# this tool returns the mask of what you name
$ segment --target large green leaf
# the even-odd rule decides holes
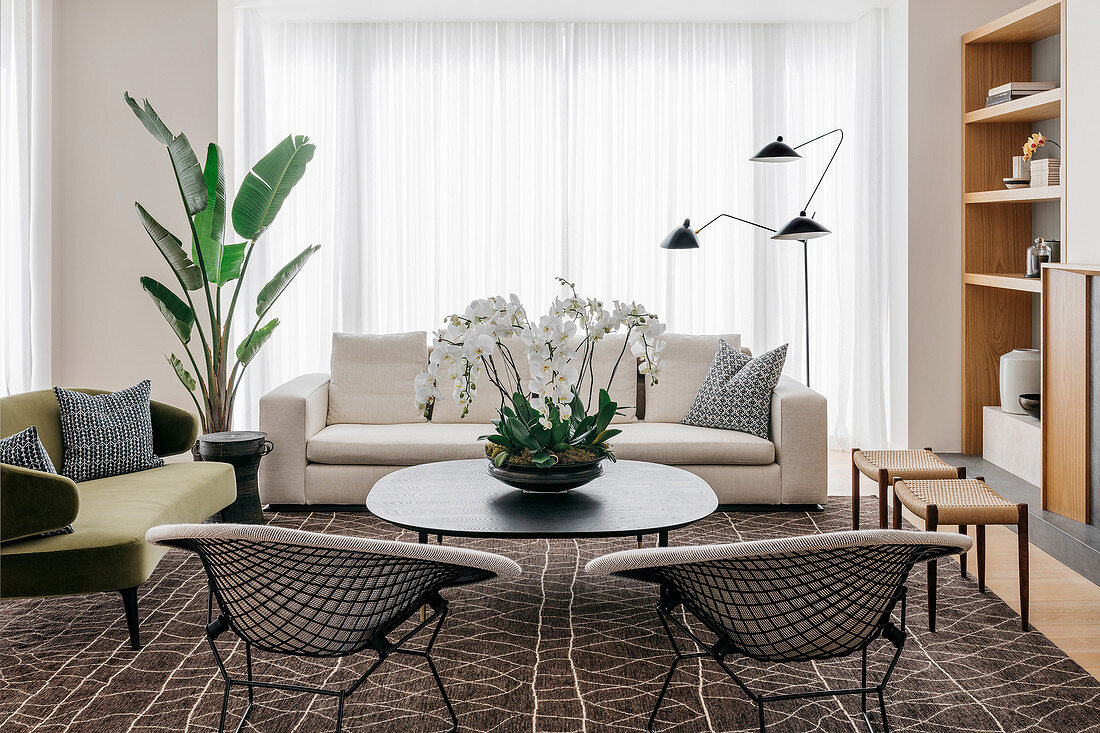
[[[142,286],[152,299],[181,342],[186,345],[190,341],[192,328],[195,320],[195,315],[191,307],[161,283],[149,277],[141,277],[140,281]]]
[[[245,249],[245,243],[224,245],[225,218],[226,214],[225,181],[223,158],[220,147],[211,142],[208,147],[206,163],[203,174],[206,190],[206,207],[194,216],[195,240],[194,244],[199,250],[207,277],[210,282],[220,286],[233,279],[239,277]],[[193,258],[198,261],[199,253],[193,252]]]
[[[202,274],[198,266],[188,258],[180,240],[158,223],[144,208],[141,204],[134,202],[142,224],[148,234],[187,290],[196,290],[202,287]]]
[[[193,216],[206,208],[207,202],[207,187],[199,161],[185,134],[179,133],[168,145],[168,149],[188,215]]]
[[[259,328],[247,338],[237,347],[236,354],[242,365],[248,364],[255,356],[270,337],[275,329],[279,324],[278,319],[273,319]]]
[[[305,136],[297,135],[285,138],[254,165],[241,184],[232,209],[233,226],[237,233],[246,240],[254,240],[269,227],[292,189],[304,174],[306,165],[313,157],[316,148]]]
[[[257,297],[256,313],[261,317],[268,311],[290,284],[311,256],[320,249],[320,245],[313,245],[308,247],[293,259],[285,266],[262,288]]]
[[[174,137],[172,133],[160,119],[148,100],[143,100],[144,107],[140,106],[128,93],[124,93],[124,99],[149,132],[160,142],[166,146],[170,144]]]
[[[166,357],[180,381],[189,392],[194,392],[196,388],[196,380],[187,370],[179,358],[174,353]]]

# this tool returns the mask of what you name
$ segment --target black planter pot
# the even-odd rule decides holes
[[[603,475],[602,458],[594,461],[562,465],[558,464],[547,468],[530,465],[512,465],[496,466],[490,461],[488,465],[489,475],[505,484],[528,492],[549,493],[562,492],[582,486]]]
[[[273,450],[273,446],[265,433],[256,431],[228,431],[206,434],[199,437],[192,451],[196,460],[228,463],[233,466],[236,479],[237,499],[220,513],[221,521],[228,523],[263,524],[264,518],[258,494],[257,472],[262,457]]]

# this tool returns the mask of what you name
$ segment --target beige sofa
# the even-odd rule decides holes
[[[414,406],[413,377],[426,366],[429,350],[426,332],[378,336],[335,334],[330,374],[303,374],[263,396],[260,402],[260,427],[276,446],[261,464],[259,480],[261,501],[276,507],[362,505],[376,480],[401,467],[427,462],[484,457],[478,437],[492,431],[489,421],[500,401],[491,384],[485,383],[467,418],[461,419],[449,397],[437,405],[429,422],[417,414]],[[624,431],[610,442],[618,458],[676,465],[704,478],[717,493],[721,506],[782,505],[801,508],[825,504],[827,492],[826,399],[792,379],[782,376],[773,395],[770,441],[740,432],[680,425],[710,365],[720,337],[740,349],[738,334],[703,336],[668,334],[659,384],[648,386],[631,367],[618,369],[610,393],[625,410],[613,426]],[[596,375],[606,382],[623,341],[613,335],[597,352]]]

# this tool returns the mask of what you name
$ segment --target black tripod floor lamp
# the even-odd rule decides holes
[[[666,249],[694,249],[699,247],[697,234],[720,218],[728,218],[772,232],[772,240],[800,241],[803,246],[804,302],[805,312],[805,364],[806,385],[810,387],[810,347],[808,281],[808,253],[807,240],[821,237],[832,233],[811,216],[807,215],[811,203],[834,160],[844,139],[844,131],[838,128],[825,133],[793,147],[784,142],[782,136],[767,144],[749,160],[756,162],[777,163],[790,162],[801,159],[798,149],[834,134],[839,134],[838,142],[816,185],[799,214],[777,230],[730,214],[720,214],[695,231],[691,228],[689,219],[685,219],[683,225],[671,231],[659,245]]]

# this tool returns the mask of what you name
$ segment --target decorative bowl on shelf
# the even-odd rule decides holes
[[[1038,393],[1027,393],[1019,395],[1019,404],[1029,415],[1040,420],[1041,410],[1041,395]]]
[[[1015,189],[1029,187],[1030,185],[1030,180],[1022,178],[1002,178],[1003,181],[1007,189]]]

